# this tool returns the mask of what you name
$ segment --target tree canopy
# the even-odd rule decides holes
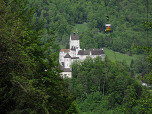
[[[54,49],[56,49],[56,45],[54,45],[55,39],[55,31],[48,29],[47,34],[49,37],[46,42],[42,43],[41,39],[45,34],[42,24],[40,22],[35,25],[36,20],[33,22],[31,22],[31,18],[36,8],[36,7],[31,8],[27,7],[27,1],[17,0],[9,1],[11,0],[2,0],[0,3],[0,21],[1,25],[0,30],[0,59],[1,57],[0,64],[0,75],[1,79],[0,84],[0,112],[4,114],[6,113],[13,114],[21,114],[27,113],[25,114],[36,113],[48,113],[46,114],[52,113],[57,114],[61,113],[61,114],[65,113],[68,114],[73,113],[77,113],[77,109],[76,104],[74,101],[75,97],[72,93],[67,95],[67,84],[60,76],[60,72],[59,65],[57,61],[58,55],[51,50],[48,56],[45,52],[50,46]]]

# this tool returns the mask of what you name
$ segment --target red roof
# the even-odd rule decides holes
[[[69,49],[61,49],[60,52],[69,52],[71,50]]]

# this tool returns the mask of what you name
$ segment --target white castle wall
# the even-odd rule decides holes
[[[71,57],[75,57],[76,56],[76,52],[74,50],[70,50],[69,54]]]
[[[64,57],[66,54],[67,53],[61,52],[59,54],[59,63],[64,62]]]
[[[72,72],[63,72],[61,73],[60,73],[63,78],[66,76],[69,78],[72,78]]]
[[[75,48],[77,47],[76,51],[72,50],[71,50],[68,52],[71,57],[79,57],[79,60],[84,61],[87,57],[88,56],[93,57],[91,58],[96,58],[97,56],[101,56],[104,61],[105,57],[105,54],[97,55],[92,55],[90,52],[90,55],[77,55],[79,50],[82,50],[80,48],[80,44],[79,40],[72,40],[70,35],[70,49],[71,49],[73,45]],[[63,52],[60,52],[59,55],[59,62],[62,66],[61,62],[64,62],[64,68],[70,68],[72,63],[73,63],[74,59],[75,60],[77,59],[65,58],[64,58],[67,53]],[[72,76],[72,72],[62,72],[61,74],[62,76],[67,75],[67,77],[71,78]]]
[[[71,50],[72,46],[81,48],[80,47],[80,43],[79,40],[72,40],[70,35],[70,48]]]
[[[64,58],[64,67],[66,68],[70,68],[71,62],[71,58]]]

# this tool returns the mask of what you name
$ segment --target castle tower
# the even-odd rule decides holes
[[[73,35],[70,35],[70,48],[71,50],[72,46],[76,48],[77,46],[79,50],[80,48],[79,36],[74,33]]]
[[[70,53],[71,57],[75,57],[76,55],[76,51],[75,47],[72,46],[71,50],[70,48]]]
[[[71,56],[67,53],[64,58],[64,68],[70,68],[71,62]]]

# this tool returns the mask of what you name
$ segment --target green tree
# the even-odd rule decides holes
[[[66,46],[66,49],[69,49],[70,48],[68,43]]]
[[[134,75],[135,77],[134,72],[133,70],[132,70],[130,70],[130,74],[131,78],[135,78]]]
[[[131,61],[130,68],[133,68],[134,60],[132,59]]]
[[[81,66],[80,67],[80,62],[76,60],[72,63],[72,77],[77,79],[78,77],[78,73],[79,69]]]
[[[135,59],[133,67],[134,67],[136,72],[139,73],[141,73],[145,71],[145,72],[149,72],[148,62],[146,60],[146,56],[140,56],[136,59]]]
[[[101,92],[101,87],[102,89],[101,84],[102,86],[102,80],[105,80],[106,76],[105,75],[106,70],[105,72],[105,65],[101,57],[96,57],[94,60],[94,68],[92,68],[90,72],[91,72],[92,75],[91,78],[94,82],[95,83],[99,86],[98,87],[97,91]]]
[[[130,102],[127,103],[127,107],[124,108],[124,112],[126,113],[130,113],[134,111],[132,110],[136,105],[137,107],[136,112],[133,113],[143,113],[148,114],[152,113],[151,106],[152,108],[151,100],[152,102],[152,99],[149,92],[148,93],[146,89],[145,92],[144,90],[140,98],[140,99],[137,100],[134,96],[130,96]],[[130,49],[136,49],[134,48],[141,49],[147,51],[148,55],[147,54],[147,59],[149,63],[152,63],[151,48],[152,47],[146,46],[135,46]],[[152,24],[151,22],[147,22],[143,21],[144,23],[143,25],[147,27],[148,29],[152,29]],[[152,73],[151,72],[149,73],[147,78],[149,83],[152,84],[152,75],[151,75]]]
[[[39,23],[40,26],[36,27],[36,30],[33,30],[34,26],[33,22],[30,20],[36,8],[29,9],[25,9],[27,1],[16,0],[10,1],[5,1],[1,0],[0,3],[0,21],[1,25],[0,32],[0,47],[1,45],[0,54],[1,59],[0,70],[1,74],[0,75],[1,79],[0,84],[0,109],[1,113],[10,113],[14,114],[19,113],[27,113],[25,114],[34,113],[58,113],[56,114],[63,113],[77,113],[77,109],[74,100],[75,99],[73,94],[67,94],[67,88],[66,83],[60,76],[61,70],[58,68],[59,64],[55,61],[59,58],[57,53],[51,53],[48,57],[48,55],[44,53],[49,47],[55,48],[54,42],[55,40],[54,31],[47,31],[47,34],[52,37],[46,41],[43,46],[39,39],[44,35],[42,24],[43,23]]]

